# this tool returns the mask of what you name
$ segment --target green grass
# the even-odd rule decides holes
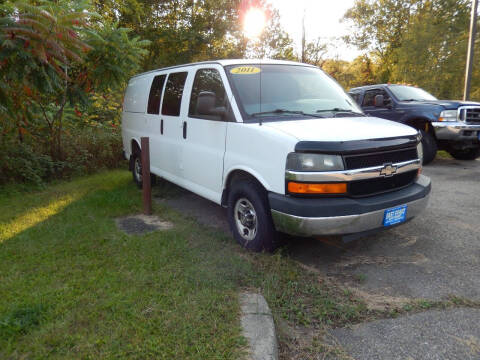
[[[19,358],[148,359],[240,359],[246,343],[240,332],[238,293],[244,290],[258,291],[266,297],[277,321],[286,321],[291,325],[311,326],[336,325],[359,321],[368,315],[363,303],[352,297],[350,292],[334,288],[319,280],[317,275],[307,272],[280,252],[273,255],[248,253],[236,245],[231,237],[199,225],[162,205],[154,205],[154,212],[175,225],[172,230],[130,237],[116,229],[114,219],[120,215],[140,213],[141,192],[132,184],[130,174],[125,171],[111,171],[62,183],[53,184],[37,192],[11,191],[0,193],[0,358]],[[171,190],[170,185],[160,184],[155,191],[166,196]]]
[[[437,153],[437,155],[439,158],[448,159],[453,159],[453,157],[447,152],[443,150],[439,150]]]

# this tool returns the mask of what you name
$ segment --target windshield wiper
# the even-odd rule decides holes
[[[306,113],[302,111],[293,110],[281,109],[274,109],[276,110],[253,113],[252,112],[251,116],[254,117],[261,115],[276,114],[289,114],[302,115],[314,117],[318,118],[322,118],[322,116],[315,114]]]
[[[405,99],[400,101],[404,101],[407,102],[416,101],[426,101],[423,99],[415,99],[411,98],[413,99]]]
[[[351,110],[338,108],[335,108],[331,109],[323,109],[315,111],[318,113],[322,112],[345,113],[359,115],[363,117],[367,116],[366,115],[362,113],[356,112]]]

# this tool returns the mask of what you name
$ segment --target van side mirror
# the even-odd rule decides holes
[[[221,119],[226,115],[226,111],[225,107],[215,107],[216,97],[215,93],[207,91],[202,91],[204,92],[200,92],[197,98],[196,109],[196,113],[200,115],[220,116]]]
[[[376,95],[374,99],[374,106],[377,107],[383,107],[385,106],[384,97],[383,95],[379,94],[380,95]]]

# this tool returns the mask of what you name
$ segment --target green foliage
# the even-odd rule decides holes
[[[38,186],[42,184],[44,180],[50,178],[55,171],[56,163],[52,160],[50,156],[37,152],[29,145],[23,142],[10,142],[0,147],[0,184],[12,182],[29,182]]]
[[[82,53],[88,50],[88,45],[80,39],[77,29],[87,26],[87,20],[90,14],[85,11],[85,1],[75,2],[75,6],[66,2],[39,1],[39,5],[32,5],[27,2],[19,1],[12,4],[8,2],[1,7],[4,15],[0,20],[0,78],[1,88],[10,88],[9,93],[0,95],[5,99],[6,111],[4,115],[17,121],[17,126],[21,125],[20,121],[33,116],[29,110],[31,101],[38,101],[44,94],[51,95],[63,90],[63,84],[70,78],[67,70],[71,63],[82,62]]]
[[[196,1],[186,0],[170,0],[166,1],[154,0],[143,1],[133,0],[126,1],[115,0],[101,1],[94,1],[96,10],[105,18],[117,22],[122,26],[132,29],[137,36],[151,41],[148,49],[149,53],[145,58],[142,68],[146,70],[177,64],[210,59],[234,57],[242,57],[244,51],[243,38],[240,31],[240,23],[238,19],[238,11],[240,0],[200,0]]]
[[[88,53],[82,68],[84,72],[84,76],[93,82],[89,85],[98,92],[107,93],[123,88],[129,79],[139,69],[142,59],[149,53],[145,48],[151,43],[146,40],[140,40],[139,36],[130,37],[131,29],[123,28],[119,28],[117,24],[111,23],[104,23],[101,27],[86,33],[85,40],[92,48]]]
[[[359,86],[373,84],[381,82],[379,78],[378,64],[367,55],[363,55],[356,58],[351,62],[341,60],[327,59],[322,62],[322,69],[328,73],[333,77],[346,89]]]
[[[130,36],[133,30],[121,27],[111,21],[100,19],[98,15],[92,12],[89,1],[53,1],[40,0],[7,2],[0,6],[0,114],[2,118],[0,125],[0,148],[4,172],[0,177],[0,183],[11,181],[28,181],[38,184],[47,179],[117,165],[121,152],[118,128],[122,94],[128,79],[137,72],[147,52],[148,41],[142,40],[137,36]]]
[[[92,173],[104,169],[115,168],[122,164],[122,146],[119,128],[111,125],[99,125],[93,127],[89,125],[83,127],[75,126],[65,128],[64,141],[69,145],[64,148],[64,160],[54,160],[41,149],[25,142],[19,142],[14,139],[3,142],[0,146],[0,185],[13,182],[30,183],[39,187],[46,181],[56,178]]]

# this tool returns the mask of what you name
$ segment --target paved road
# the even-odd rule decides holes
[[[390,319],[375,321],[365,324],[356,325],[351,329],[337,329],[331,332],[355,360],[455,360],[480,360],[480,328],[479,324],[480,314],[480,309],[452,309],[444,311],[429,311],[422,313],[414,314],[395,319]]]
[[[346,245],[327,238],[320,240],[316,239],[288,238],[286,244],[288,254],[296,260],[359,290],[372,299],[418,298],[441,300],[453,295],[480,301],[480,161],[460,161],[440,158],[424,168],[424,174],[431,177],[433,187],[429,206],[421,216],[404,225],[356,241]],[[453,309],[444,311],[432,311],[391,319],[356,325],[353,329],[348,328],[332,330],[332,334],[355,359],[480,359],[480,311],[476,309]],[[176,196],[162,201],[205,224],[216,227],[221,231],[228,231],[224,210],[208,201],[181,189]]]

